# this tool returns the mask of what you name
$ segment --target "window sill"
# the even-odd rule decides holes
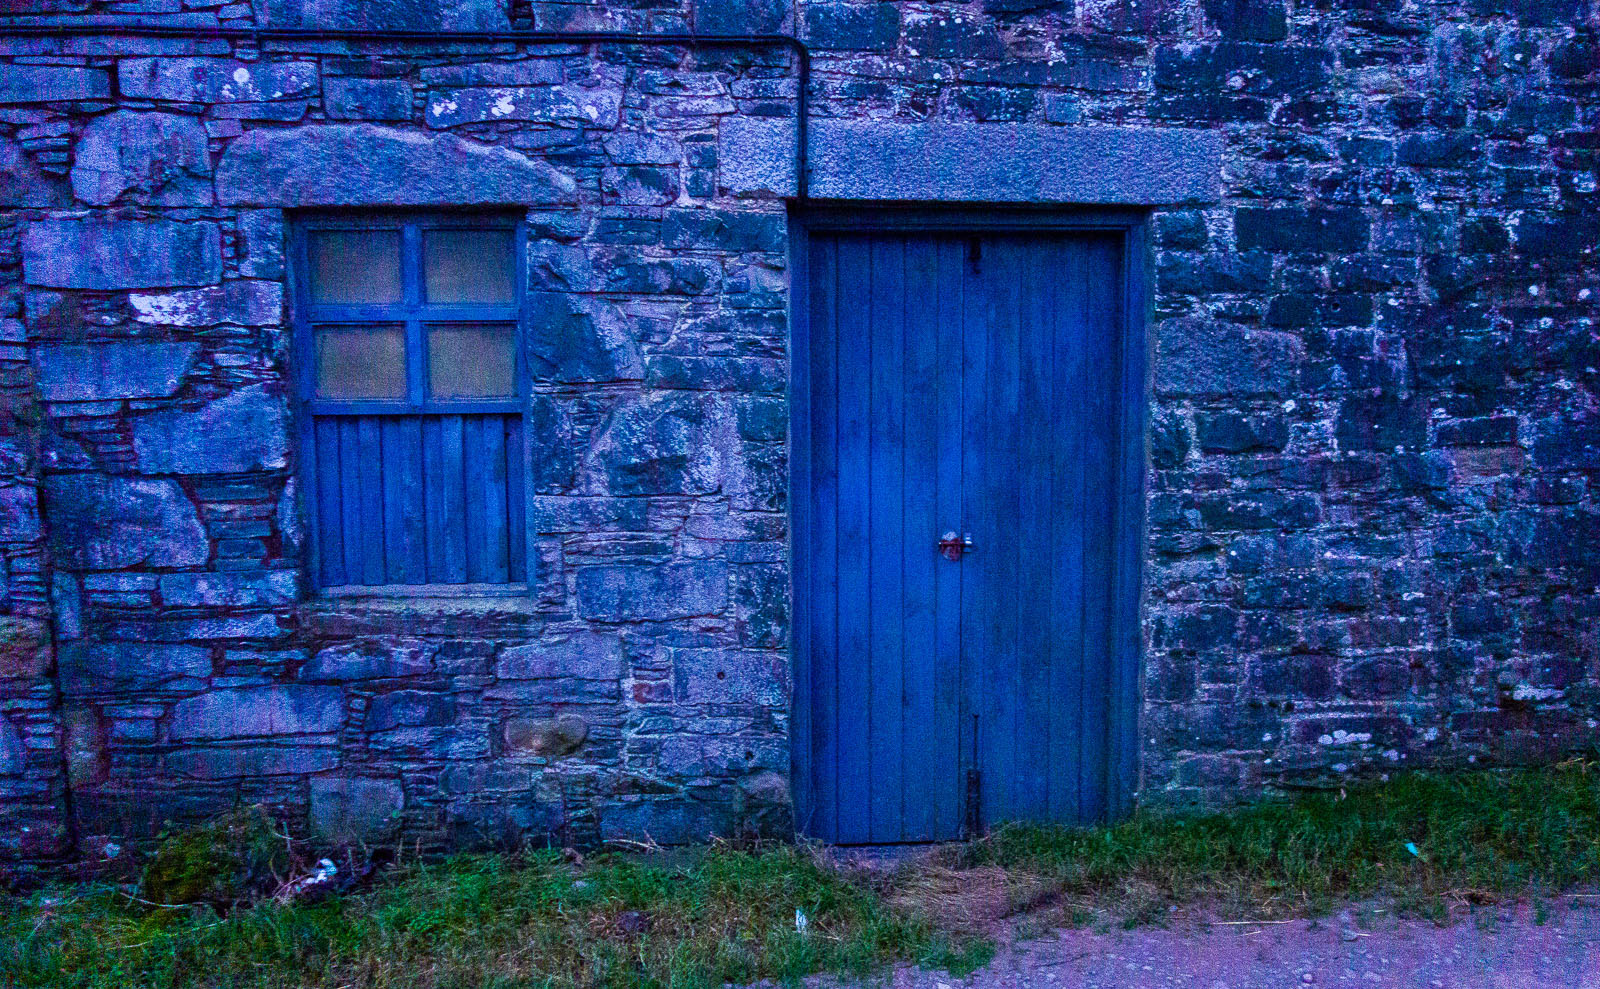
[[[302,604],[301,614],[311,626],[338,625],[351,618],[386,622],[393,617],[403,616],[408,620],[437,619],[447,623],[458,620],[476,623],[483,620],[502,621],[520,625],[535,617],[540,609],[538,603],[524,587],[503,585],[393,585],[389,586],[355,586],[322,588]]]

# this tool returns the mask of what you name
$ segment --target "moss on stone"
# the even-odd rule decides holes
[[[288,868],[289,851],[263,807],[256,806],[240,809],[197,826],[166,833],[145,869],[141,885],[143,898],[161,904],[230,903],[246,897],[253,889]]]

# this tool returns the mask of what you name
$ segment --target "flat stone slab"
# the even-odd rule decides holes
[[[175,482],[79,474],[48,476],[45,482],[45,498],[52,524],[50,536],[54,552],[66,566],[93,569],[117,569],[143,565],[155,567],[189,567],[206,563],[211,549],[194,504]]]
[[[216,173],[217,196],[222,204],[291,207],[314,206],[354,206],[544,204],[575,202],[576,182],[549,165],[503,147],[471,141],[449,134],[434,134],[359,124],[355,125],[317,125],[286,129],[253,131],[235,140],[223,155]]]
[[[1217,132],[1174,128],[1048,127],[990,123],[945,122],[902,124],[867,121],[818,120],[811,123],[809,140],[810,194],[813,198],[849,200],[1146,205],[1213,202],[1220,197],[1221,135]],[[724,122],[719,137],[721,183],[736,195],[796,195],[794,121],[739,118]]]
[[[114,341],[99,343],[58,343],[37,345],[32,352],[37,386],[44,400],[62,402],[165,397],[175,394],[198,354],[199,345],[191,342],[148,342]]]
[[[213,222],[182,223],[165,220],[85,220],[43,220],[29,224],[22,237],[24,278],[28,284],[58,288],[102,290],[209,285],[221,281],[221,244],[219,227]]]

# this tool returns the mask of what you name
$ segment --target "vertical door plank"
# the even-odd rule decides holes
[[[837,838],[845,843],[873,840],[867,796],[879,783],[871,777],[870,748],[876,728],[871,707],[869,515],[873,494],[870,488],[870,435],[868,418],[872,379],[871,348],[866,345],[872,331],[865,302],[870,298],[870,241],[863,236],[840,236],[838,240],[838,290],[836,301],[840,384],[838,430],[839,495],[837,500],[839,665],[837,714],[840,726],[838,791],[841,795]]]
[[[990,290],[991,239],[973,236],[962,244],[963,300],[961,336],[962,392],[962,529],[972,531],[976,543],[973,554],[961,563],[962,754],[966,769],[986,774],[991,771],[986,754],[992,734],[991,681],[991,617],[984,611],[992,594],[987,568],[977,564],[996,551],[994,544],[985,545],[992,531],[985,481],[990,440],[989,363]],[[976,808],[963,808],[967,813],[976,812],[980,828],[988,823],[986,794],[993,791],[995,780],[990,780]]]
[[[322,587],[340,586],[349,582],[346,573],[344,555],[339,442],[338,419],[323,417],[314,422],[317,464],[316,488],[319,556],[321,565],[319,582]]]
[[[387,580],[391,583],[420,583],[426,579],[425,510],[421,479],[420,424],[417,417],[381,417],[380,424],[384,521],[384,541]]]
[[[467,562],[467,533],[464,458],[464,424],[461,415],[439,416],[439,470],[437,482],[440,488],[440,513],[438,525],[442,530],[441,582],[462,583],[468,581]]]
[[[505,429],[503,417],[498,415],[479,416],[480,439],[479,448],[483,469],[482,547],[484,581],[494,583],[503,583],[507,580],[509,555],[507,517]]]
[[[444,505],[442,433],[439,416],[425,416],[420,419],[422,438],[422,468],[424,487],[424,510],[427,521],[425,533],[426,565],[427,580],[431,583],[448,583],[444,570],[445,541],[447,537],[444,521],[445,512]]]
[[[1015,476],[1018,488],[1017,660],[1020,679],[1016,795],[1018,816],[1034,820],[1048,820],[1048,786],[1052,772],[1049,747],[1050,675],[1054,657],[1048,628],[1055,555],[1049,541],[1052,513],[1049,464],[1052,445],[1052,387],[1053,293],[1059,279],[1053,251],[1061,238],[1048,235],[1023,242],[1019,332],[1019,390],[1020,454]]]
[[[1017,745],[1023,714],[1018,707],[1021,671],[1017,653],[1019,597],[1032,589],[1019,586],[1019,472],[1024,468],[1019,459],[1020,296],[1025,279],[1018,237],[994,237],[986,249],[993,257],[987,268],[991,296],[989,333],[990,373],[983,399],[990,408],[988,447],[982,484],[987,494],[988,533],[972,563],[982,568],[988,581],[984,609],[993,674],[988,683],[994,727],[987,755],[985,801],[992,809],[990,821],[1015,819],[1019,811],[1016,801],[1019,777],[1029,770],[1017,760]]]
[[[486,512],[486,489],[488,482],[481,416],[462,416],[463,446],[464,520],[466,552],[466,569],[468,582],[476,583],[491,580],[486,549],[488,522]]]
[[[1082,608],[1083,568],[1082,517],[1087,482],[1083,461],[1083,429],[1085,390],[1091,386],[1086,374],[1084,345],[1089,316],[1085,285],[1086,270],[1081,239],[1076,238],[1059,244],[1054,253],[1061,286],[1057,295],[1053,328],[1053,390],[1056,396],[1051,416],[1054,439],[1051,452],[1052,506],[1050,537],[1056,564],[1050,600],[1050,637],[1054,648],[1050,672],[1052,703],[1049,719],[1049,743],[1052,774],[1049,813],[1056,821],[1077,822],[1082,819],[1080,793],[1080,743],[1082,723],[1082,664],[1084,633]]]
[[[1084,620],[1087,631],[1084,661],[1084,714],[1082,728],[1083,813],[1089,821],[1102,820],[1107,810],[1108,724],[1111,685],[1110,652],[1112,530],[1115,492],[1109,484],[1096,485],[1083,513],[1085,558]],[[1092,387],[1086,390],[1084,468],[1090,478],[1116,477],[1114,429],[1117,421],[1114,402],[1117,364],[1113,350],[1118,289],[1114,247],[1104,238],[1095,238],[1086,248],[1086,295],[1091,321],[1086,341],[1086,367]]]
[[[509,579],[514,582],[526,581],[528,572],[526,562],[526,542],[524,444],[523,417],[519,415],[507,415],[504,420],[507,507],[506,505]]]
[[[869,463],[868,548],[869,556],[869,651],[872,728],[870,755],[872,841],[901,841],[904,821],[903,758],[904,637],[905,633],[903,507],[905,470],[904,350],[904,238],[888,234],[871,238],[871,291],[868,303],[870,362]]]
[[[828,840],[837,840],[839,826],[838,805],[852,796],[842,793],[838,781],[838,754],[842,727],[839,720],[837,607],[838,585],[837,503],[839,475],[837,457],[840,353],[837,344],[837,237],[814,236],[811,241],[810,282],[811,419],[810,566],[809,614],[812,675],[811,685],[813,788],[813,819],[810,832]]]
[[[939,837],[940,805],[948,796],[938,782],[953,769],[954,762],[941,764],[935,756],[938,745],[936,695],[939,621],[936,585],[941,560],[934,545],[942,531],[937,512],[937,476],[940,458],[938,375],[939,295],[937,241],[930,235],[911,235],[904,240],[904,466],[902,474],[904,510],[897,538],[903,551],[904,608],[902,614],[904,672],[903,742],[900,773],[903,784],[903,841],[928,841]]]
[[[359,420],[358,432],[361,514],[363,522],[362,541],[362,564],[363,584],[380,585],[386,582],[383,499],[384,495],[380,418],[376,416],[362,416]]]
[[[337,424],[339,440],[339,491],[346,580],[349,584],[356,585],[365,583],[363,559],[364,523],[362,512],[359,430],[358,417],[348,416],[332,420]]]
[[[964,244],[959,238],[939,237],[936,243],[936,290],[929,329],[936,351],[934,433],[938,448],[935,453],[935,534],[966,532],[971,525],[963,515],[962,494],[963,368],[962,335],[964,265]],[[963,750],[962,681],[962,582],[964,565],[930,557],[934,562],[936,630],[934,684],[934,770],[929,790],[938,796],[937,838],[950,839],[959,836],[963,820],[963,768],[971,748]]]

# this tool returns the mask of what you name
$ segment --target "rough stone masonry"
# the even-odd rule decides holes
[[[40,859],[259,800],[325,837],[450,844],[789,831],[787,219],[783,183],[754,180],[731,138],[755,125],[794,122],[797,82],[782,47],[220,38],[217,26],[492,29],[793,32],[815,50],[810,112],[820,126],[1015,125],[1041,137],[1090,127],[1202,130],[1220,140],[1219,195],[1153,211],[1141,801],[1216,801],[1413,765],[1547,759],[1600,741],[1600,266],[1600,10],[1592,0],[623,0],[319,3],[296,0],[40,0],[0,6],[54,24],[132,18],[185,31],[0,37],[0,855]],[[526,213],[537,587],[522,598],[348,600],[307,593],[286,318],[286,208],[509,204]]]

